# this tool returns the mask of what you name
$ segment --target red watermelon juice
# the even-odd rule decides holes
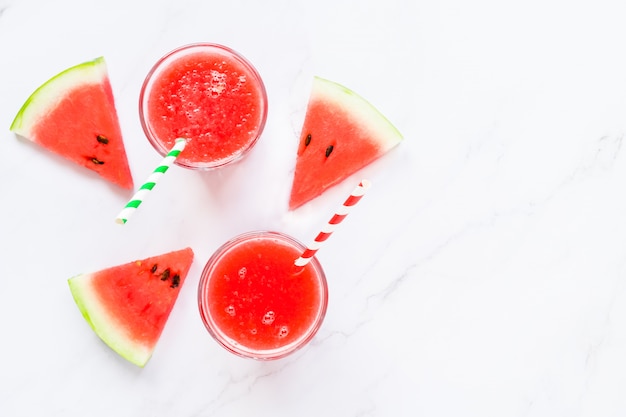
[[[178,48],[166,55],[157,62],[146,77],[140,93],[140,120],[146,136],[155,149],[164,157],[172,147],[177,138],[187,138],[187,145],[174,163],[192,169],[209,169],[219,167],[239,159],[251,149],[262,133],[267,115],[267,96],[261,77],[253,66],[241,55],[229,48],[215,44],[193,44]]]
[[[281,358],[299,349],[311,340],[321,325],[327,309],[328,291],[324,271],[315,257],[305,267],[296,267],[293,262],[305,251],[305,246],[289,236],[280,233],[260,231],[243,234],[226,243],[214,253],[204,268],[200,281],[198,295],[200,313],[205,326],[216,341],[229,351],[241,356],[264,360]]]

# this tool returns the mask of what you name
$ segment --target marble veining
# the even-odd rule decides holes
[[[606,417],[626,416],[626,159],[623,142],[626,132],[626,71],[624,6],[617,0],[567,2],[555,0],[510,3],[493,0],[339,1],[214,2],[182,0],[84,2],[77,0],[0,0],[0,155],[0,256],[4,286],[0,294],[0,416],[23,416],[214,417],[240,415],[323,416]],[[160,159],[143,136],[137,113],[140,85],[156,59],[179,45],[200,41],[224,43],[251,59],[267,85],[270,112],[262,139],[241,164],[208,174],[172,169],[127,226],[115,225],[114,218],[130,196],[13,135],[8,129],[21,104],[38,85],[66,67],[101,56],[106,58],[133,177],[139,184]],[[200,272],[211,253],[229,237],[254,229],[274,229],[308,242],[362,177],[370,179],[374,186],[318,253],[329,280],[330,300],[325,322],[312,343],[288,358],[270,362],[248,361],[225,352],[204,330],[197,311],[196,288]],[[66,280],[73,275],[179,248],[191,245],[197,257],[151,361],[141,370],[118,357],[91,332],[71,299]],[[400,147],[293,213],[286,209],[309,81],[313,74],[336,80],[360,93],[380,109],[406,137]]]

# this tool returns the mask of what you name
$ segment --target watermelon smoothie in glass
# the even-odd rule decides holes
[[[307,249],[302,243],[282,233],[267,231],[256,231],[242,234],[227,242],[214,253],[207,263],[201,275],[198,292],[199,309],[203,323],[215,340],[227,350],[239,356],[262,360],[278,359],[292,353],[308,343],[320,328],[326,313],[328,298],[328,288],[324,272],[317,258],[312,258],[304,267],[295,266],[294,261]]]
[[[173,146],[177,138],[187,138],[186,146],[174,163],[187,168],[205,170],[219,167],[240,159],[254,146],[263,131],[267,115],[267,95],[262,79],[252,64],[237,52],[225,46],[208,43],[198,43],[180,47],[163,56],[149,72],[141,88],[139,109],[141,125],[150,143],[164,157]]]

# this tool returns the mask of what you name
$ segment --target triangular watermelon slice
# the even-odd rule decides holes
[[[108,268],[96,272],[78,275],[68,280],[71,293],[82,314],[94,331],[104,342],[125,359],[141,367],[148,362],[159,339],[192,263],[194,254],[190,247],[180,250]]]
[[[128,163],[106,64],[103,57],[70,68],[58,74],[39,87],[25,102],[12,123],[10,130],[80,165],[95,171],[104,178],[126,189],[133,189],[133,183]]]
[[[338,183],[383,155],[398,144],[402,139],[400,132],[375,108],[367,101],[356,93],[341,85],[323,78],[315,77],[313,82],[299,144],[289,206],[291,211],[323,193],[326,189]]]

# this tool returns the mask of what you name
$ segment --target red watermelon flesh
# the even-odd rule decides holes
[[[72,295],[83,316],[98,336],[115,351],[130,362],[142,367],[148,362],[159,339],[190,268],[194,255],[191,247],[105,269],[96,272],[78,275],[68,280]]]
[[[91,170],[95,171],[105,179],[126,189],[133,189],[133,182],[128,163],[105,60],[101,57],[65,70],[49,80],[37,89],[26,101],[16,116],[10,128],[15,133],[38,144],[47,149]]]
[[[289,204],[290,209],[297,208],[323,193],[328,188],[338,183],[383,155],[402,141],[402,135],[381,113],[362,97],[342,85],[315,76],[313,82],[297,153],[296,164]]]

